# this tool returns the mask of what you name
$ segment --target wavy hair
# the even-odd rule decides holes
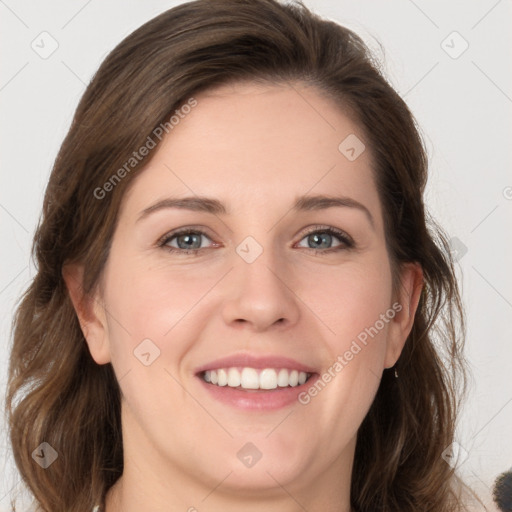
[[[14,320],[6,403],[11,444],[17,468],[40,509],[49,512],[90,512],[95,504],[104,502],[106,493],[123,472],[123,446],[120,415],[120,390],[111,364],[97,365],[90,354],[62,276],[63,266],[70,261],[84,264],[83,294],[94,292],[107,259],[123,195],[132,180],[152,158],[154,150],[122,177],[101,199],[98,194],[155,130],[194,94],[221,84],[245,81],[268,83],[303,83],[326,95],[360,127],[373,157],[372,169],[383,209],[386,242],[396,284],[401,264],[417,261],[423,269],[424,285],[411,332],[396,366],[400,378],[385,370],[374,401],[358,432],[351,486],[351,504],[359,512],[451,512],[464,510],[460,490],[465,488],[441,453],[452,443],[461,400],[466,390],[466,368],[463,356],[465,318],[447,237],[426,210],[423,199],[428,171],[426,150],[416,122],[408,107],[386,79],[381,66],[358,34],[313,13],[298,1],[286,4],[273,0],[198,0],[176,6],[144,24],[125,39],[107,56],[84,92],[52,169],[31,251],[38,271],[19,303]],[[58,452],[58,459],[45,470],[35,463],[30,454],[45,440]]]

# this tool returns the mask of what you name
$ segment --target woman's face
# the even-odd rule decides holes
[[[360,129],[327,99],[305,86],[240,84],[225,86],[195,96],[198,104],[173,127],[146,168],[138,175],[125,195],[102,283],[100,301],[104,306],[86,334],[93,358],[100,363],[111,361],[122,391],[122,414],[126,472],[131,466],[154,481],[185,478],[210,491],[221,483],[223,492],[234,490],[282,492],[281,486],[298,495],[312,485],[329,485],[349,472],[358,429],[376,394],[383,370],[396,362],[411,325],[418,297],[407,274],[402,295],[392,296],[390,263],[385,244],[382,210],[372,176],[370,153]]]

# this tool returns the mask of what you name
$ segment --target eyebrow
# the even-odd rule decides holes
[[[309,196],[301,196],[296,201],[293,208],[296,211],[313,211],[331,208],[334,207],[347,207],[356,209],[364,213],[372,228],[375,228],[374,218],[368,208],[361,203],[350,197],[340,196],[311,195]]]
[[[166,198],[144,209],[140,214],[136,222],[140,221],[152,213],[165,209],[171,208],[184,209],[192,211],[204,212],[216,215],[225,215],[229,214],[228,210],[224,204],[217,199],[201,196],[192,196],[188,197],[172,197]],[[374,220],[368,208],[361,203],[349,197],[339,196],[313,195],[297,197],[292,209],[297,212],[308,211],[316,211],[336,207],[345,207],[357,209],[364,213],[373,228],[375,228]]]

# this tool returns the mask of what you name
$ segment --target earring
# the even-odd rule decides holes
[[[398,378],[398,373],[396,367],[394,370],[394,374],[395,378]]]

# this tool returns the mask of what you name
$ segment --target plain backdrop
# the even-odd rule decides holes
[[[512,4],[510,0],[453,1],[391,0],[304,0],[313,11],[356,30],[384,62],[388,78],[408,104],[422,128],[430,158],[430,179],[425,197],[429,210],[450,235],[457,257],[468,321],[467,354],[472,371],[469,393],[456,435],[462,457],[458,471],[488,502],[495,477],[512,466],[512,325],[512,236],[512,175],[511,168],[512,116]],[[0,225],[1,247],[0,286],[0,397],[4,396],[11,336],[10,331],[15,302],[33,277],[35,268],[30,260],[31,241],[40,213],[45,186],[57,151],[68,129],[76,105],[92,75],[110,50],[141,24],[180,2],[152,0],[50,0],[45,2],[0,0],[0,35],[3,62],[0,69],[1,148]],[[0,435],[0,511],[10,510],[9,495],[20,487],[3,422]]]

